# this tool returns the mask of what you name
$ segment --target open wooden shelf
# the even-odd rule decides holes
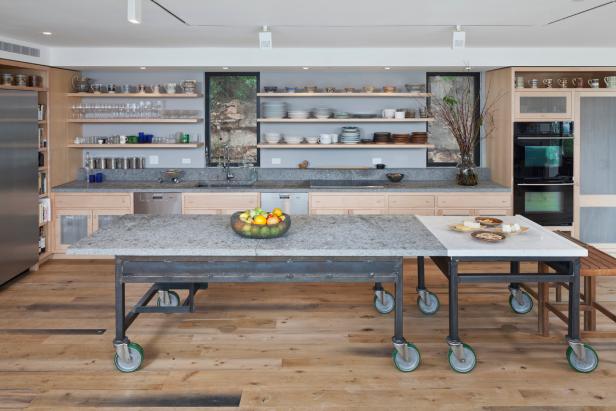
[[[323,119],[310,118],[306,119],[272,118],[261,118],[256,121],[263,123],[411,123],[430,122],[435,120],[432,118],[415,118],[395,119],[373,118],[368,119],[364,118],[359,118],[337,119],[333,118]]]
[[[514,88],[514,92],[548,92],[546,93],[555,92],[566,92],[570,91],[581,92],[616,92],[616,88],[605,88],[603,83],[601,88],[579,87],[569,87],[563,88],[559,87],[545,88],[547,87],[535,88],[526,87],[524,88]]]
[[[433,148],[435,145],[427,144],[371,144],[360,143],[356,144],[310,144],[306,143],[300,144],[286,144],[258,144],[257,147],[263,149],[418,149]]]
[[[202,147],[205,143],[187,143],[183,144],[177,143],[179,144],[73,144],[67,145],[68,148],[83,149],[83,148],[94,149],[104,149],[111,148],[115,149],[119,148],[124,149],[162,149],[160,148],[169,149],[180,149],[197,148]]]
[[[153,93],[119,93],[66,93],[66,96],[71,97],[98,98],[144,98],[142,99],[151,98],[200,98],[204,95],[195,93],[194,94],[180,93],[173,94]]]
[[[429,97],[433,94],[422,92],[401,92],[393,93],[375,92],[371,93],[361,92],[343,92],[325,93],[321,92],[309,93],[303,92],[295,93],[261,92],[256,95],[262,97],[357,97],[402,98],[418,98]]]
[[[46,88],[40,87],[17,86],[10,85],[6,85],[2,84],[4,85],[0,85],[0,89],[12,90],[29,91],[42,92],[46,92],[47,90]]]
[[[120,123],[197,123],[201,121],[201,118],[174,118],[148,119],[146,118],[142,119],[132,118],[134,119],[120,118],[111,118],[105,119],[99,118],[97,119],[69,119],[68,122],[71,123],[97,123],[101,124]]]

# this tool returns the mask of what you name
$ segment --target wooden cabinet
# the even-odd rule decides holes
[[[133,213],[132,193],[107,193],[103,194],[81,193],[58,193],[53,196],[54,210],[54,230],[53,253],[64,253],[69,246],[84,238],[113,221],[118,216]]]
[[[183,214],[231,214],[235,212],[258,207],[260,203],[260,194],[257,192],[245,192],[241,193],[183,193]]]
[[[520,120],[562,119],[572,119],[572,91],[540,91],[530,90],[528,91],[516,91],[514,95],[514,120]]]
[[[386,194],[374,193],[340,192],[316,193],[312,192],[309,197],[310,204],[309,209],[310,214],[316,215],[333,214],[374,215],[383,214],[387,214],[386,198]]]

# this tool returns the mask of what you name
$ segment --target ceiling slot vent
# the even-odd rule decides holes
[[[35,57],[40,57],[40,49],[24,46],[18,44],[0,41],[0,51],[3,51],[18,54]]]

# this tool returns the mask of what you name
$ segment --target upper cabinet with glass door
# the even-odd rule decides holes
[[[573,118],[572,103],[572,91],[551,90],[547,91],[544,89],[540,91],[536,90],[516,90],[514,94],[514,116],[515,120],[569,120]]]

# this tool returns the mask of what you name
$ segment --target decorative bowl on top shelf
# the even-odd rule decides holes
[[[261,239],[268,239],[280,237],[286,234],[291,225],[291,219],[289,215],[283,213],[284,220],[276,224],[267,225],[269,224],[260,225],[252,223],[248,223],[241,220],[240,215],[244,212],[237,212],[231,215],[230,220],[232,229],[239,235],[246,238]]]

